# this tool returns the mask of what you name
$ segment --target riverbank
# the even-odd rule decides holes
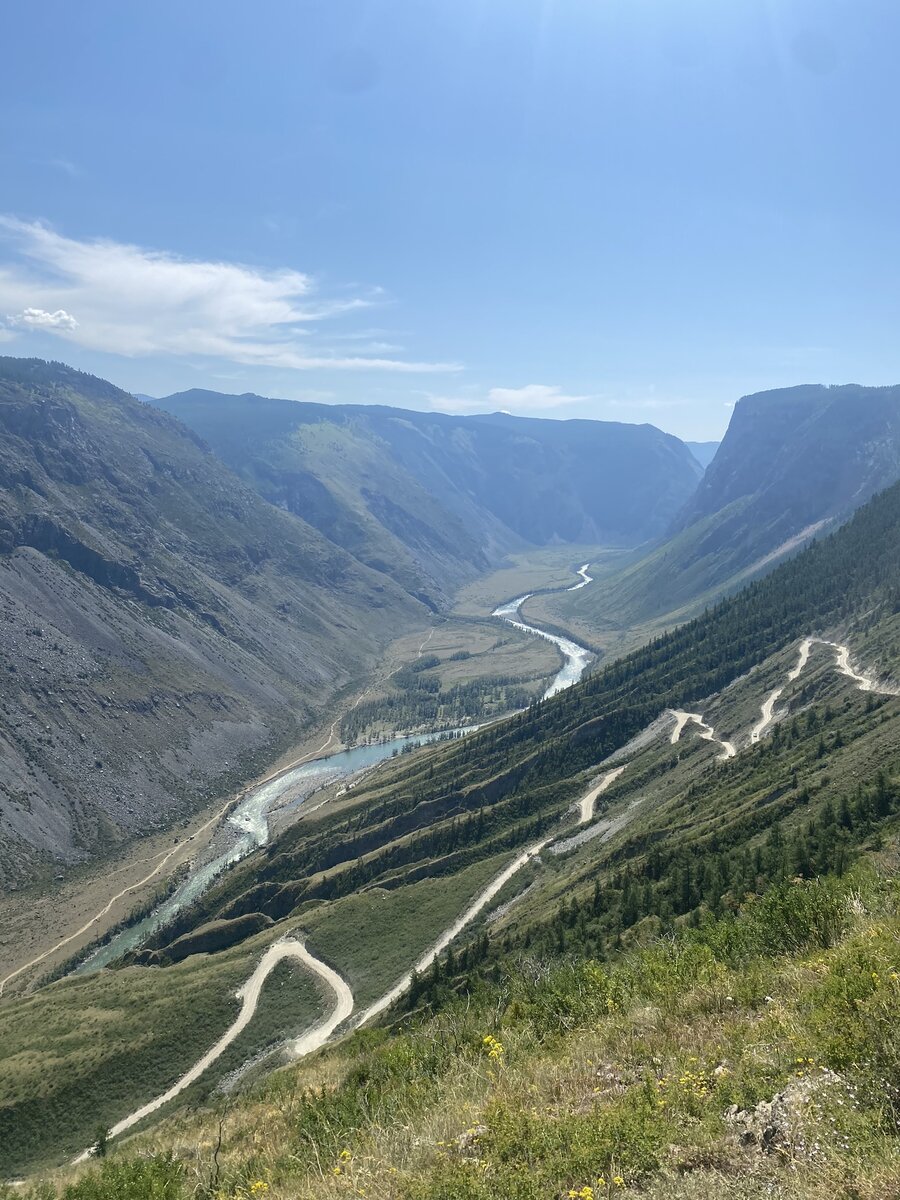
[[[100,859],[71,872],[50,889],[36,885],[0,896],[0,1001],[50,973],[122,924],[130,924],[131,915],[141,910],[168,881],[203,858],[229,815],[247,796],[297,766],[315,760],[329,748],[341,748],[336,733],[340,720],[387,674],[403,666],[391,654],[374,681],[365,686],[357,685],[335,710],[325,713],[319,723],[268,769],[228,797],[220,797],[179,825],[117,847],[108,859]]]
[[[149,934],[198,896],[223,868],[261,846],[269,837],[268,813],[273,812],[273,826],[280,830],[299,812],[309,795],[332,780],[340,782],[417,742],[427,742],[440,735],[421,733],[347,751],[342,748],[339,733],[341,722],[373,694],[378,694],[403,667],[421,658],[440,625],[431,627],[423,637],[407,638],[389,648],[383,667],[366,686],[357,688],[352,700],[324,719],[301,743],[278,759],[270,770],[229,798],[222,798],[177,829],[137,841],[124,852],[117,850],[115,868],[104,861],[77,874],[52,891],[27,890],[0,900],[0,998],[51,972],[98,941],[89,969],[97,969],[148,938]],[[507,623],[552,644],[563,656],[563,665],[543,695],[548,696],[577,681],[590,659],[590,652],[574,643],[514,619]],[[590,580],[586,563],[573,574],[571,557],[565,570],[560,564],[541,568],[537,583],[543,593],[552,581],[562,590],[579,589]],[[148,915],[130,922],[130,914],[140,911],[176,874],[188,870],[188,877]],[[516,614],[523,597],[511,603]],[[522,567],[515,568],[515,579],[521,578]]]

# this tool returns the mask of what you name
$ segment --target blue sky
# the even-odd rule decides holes
[[[113,0],[6,5],[0,125],[0,351],[56,357],[150,395],[191,387],[463,412],[505,409],[530,415],[649,421],[688,438],[718,437],[737,396],[765,388],[809,381],[884,384],[900,381],[897,329],[900,167],[895,61],[900,29],[897,0],[247,0],[162,0],[141,6]]]

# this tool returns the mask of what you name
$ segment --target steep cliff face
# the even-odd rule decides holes
[[[25,877],[42,861],[74,861],[131,833],[163,825],[239,779],[297,733],[338,689],[369,668],[380,649],[402,626],[424,620],[428,611],[385,575],[369,569],[294,515],[276,510],[240,481],[181,423],[104,382],[56,364],[2,358],[0,365],[0,704],[0,879]]]
[[[696,492],[685,507],[675,527],[682,530],[697,521],[723,513],[731,505],[741,504],[745,520],[776,537],[790,537],[816,522],[846,516],[877,491],[891,484],[900,475],[900,388],[866,388],[854,385],[835,387],[809,385],[746,396],[737,403],[728,432]]]
[[[835,528],[876,493],[900,478],[900,387],[869,388],[852,385],[833,387],[810,385],[756,394],[738,400],[726,435],[695,493],[676,516],[665,538],[616,577],[555,602],[558,612],[599,628],[621,626],[668,614],[683,615],[767,570],[815,538]]]

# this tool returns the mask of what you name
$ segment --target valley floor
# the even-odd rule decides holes
[[[272,764],[271,770],[232,797],[221,799],[175,829],[117,848],[110,861],[95,861],[72,871],[54,887],[21,887],[0,897],[0,998],[48,974],[165,892],[166,885],[205,848],[223,814],[252,789],[294,766],[342,748],[346,724],[364,704],[374,707],[374,719],[363,727],[362,735],[384,736],[391,727],[379,710],[379,702],[391,694],[393,677],[407,665],[416,663],[426,647],[440,658],[439,676],[442,687],[481,681],[487,689],[498,676],[536,695],[558,667],[559,656],[548,644],[504,630],[489,619],[489,608],[474,621],[461,617],[439,620],[423,635],[417,632],[400,638],[387,649],[381,670],[349,700],[344,701],[333,720],[329,718]],[[549,576],[540,562],[516,568],[516,579],[543,584]],[[561,566],[550,571],[564,582],[571,578],[571,569]],[[431,728],[425,722],[403,732]]]

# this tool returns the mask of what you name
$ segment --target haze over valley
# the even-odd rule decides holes
[[[852,10],[840,3],[482,0],[131,6],[46,4],[9,8],[0,120],[0,896],[0,1200],[889,1200],[900,1196],[900,379],[897,340],[893,59],[900,14],[882,0]]]
[[[496,920],[506,946],[539,936],[561,885],[627,843],[631,826],[671,828],[670,803],[642,790],[649,751],[701,736],[724,762],[742,759],[777,730],[785,684],[759,699],[751,736],[734,725],[795,631],[812,636],[786,683],[798,686],[810,660],[827,690],[838,681],[887,700],[897,695],[890,600],[897,563],[895,529],[880,518],[900,476],[897,390],[810,388],[744,398],[706,472],[683,442],[648,425],[440,416],[197,393],[143,400],[58,363],[0,359],[4,430],[4,675],[3,870],[2,1023],[24,1053],[30,1036],[21,1013],[47,1010],[60,1033],[80,1028],[87,997],[162,987],[170,970],[210,996],[177,1052],[135,1056],[124,1105],[111,1091],[99,1108],[114,1137],[201,1095],[264,1048],[264,1071],[410,1001],[460,940],[490,958]],[[27,1115],[31,1083],[5,1113],[6,1170],[51,1163],[80,1149],[96,1102],[72,1120],[52,1079],[39,1087],[41,1110],[60,1113],[50,1126]],[[866,520],[860,600],[843,600],[835,571],[821,567],[858,538],[845,521],[887,486]],[[99,1059],[59,1078],[80,1095],[97,1095],[119,1044],[104,1037]],[[268,1011],[267,979],[322,978],[323,1008],[305,984],[285,1010]],[[776,590],[746,593],[660,642],[657,631],[766,575]],[[208,970],[249,971],[265,949],[231,1025],[227,995]],[[873,676],[856,672],[850,629],[878,629]],[[387,951],[380,936],[424,907],[429,916]],[[698,647],[749,620],[758,632],[727,637],[703,669]],[[819,643],[846,636],[831,675]],[[348,919],[366,937],[357,950],[343,931]],[[704,781],[720,814],[718,771]],[[383,896],[388,924],[366,906]],[[582,792],[573,829],[568,805]],[[665,663],[670,683],[651,683]]]

